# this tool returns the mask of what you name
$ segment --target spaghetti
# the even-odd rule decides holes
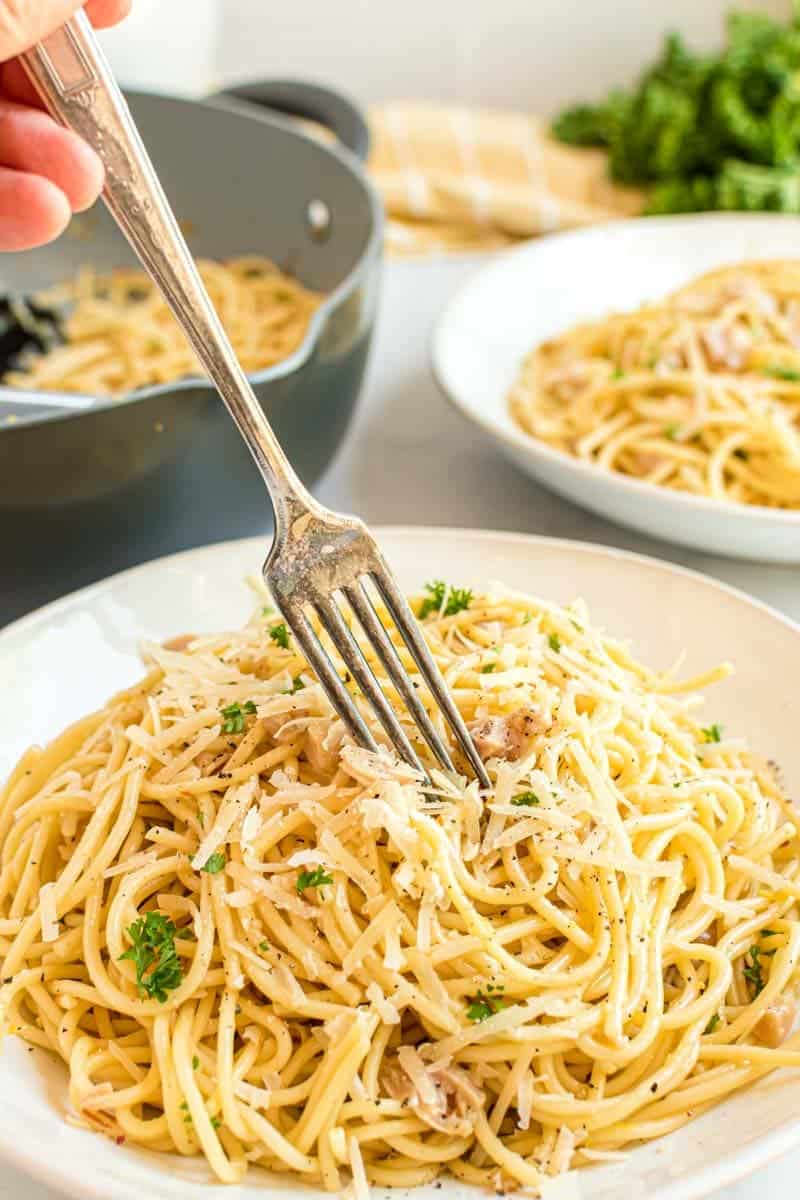
[[[800,507],[800,261],[767,261],[723,268],[700,277],[662,302],[576,327],[536,348],[528,357],[509,398],[511,414],[520,428],[551,446],[589,463],[667,488],[745,504],[791,509]]]
[[[2,382],[15,387],[108,396],[123,396],[138,389],[205,373],[155,285],[140,270],[122,269],[100,276],[87,267],[71,282],[62,284],[37,297],[38,302],[67,311],[63,325],[64,341],[42,352],[28,351],[16,370],[7,372]],[[297,349],[322,298],[282,272],[268,259],[250,255],[222,263],[199,259],[198,268],[212,301],[244,369],[251,373],[283,360]]]
[[[800,958],[800,822],[769,769],[740,740],[694,718],[698,689],[725,677],[725,666],[686,682],[640,665],[623,645],[593,630],[582,604],[565,609],[500,589],[481,596],[437,585],[425,601],[425,633],[490,771],[492,791],[481,796],[477,782],[435,772],[427,785],[388,752],[370,753],[352,746],[275,612],[259,610],[243,631],[146,646],[147,678],[19,762],[0,805],[0,946],[4,960],[0,1005],[5,1030],[58,1053],[68,1066],[73,1120],[153,1150],[205,1155],[218,1180],[237,1181],[252,1162],[326,1187],[422,1184],[447,1171],[465,1182],[544,1189],[549,1175],[616,1155],[633,1143],[665,1134],[775,1067],[800,1066],[800,1041],[789,1037]]]

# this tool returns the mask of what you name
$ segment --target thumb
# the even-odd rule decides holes
[[[28,49],[63,25],[83,4],[83,0],[0,0],[0,61],[4,61]]]

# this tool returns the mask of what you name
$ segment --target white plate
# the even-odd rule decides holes
[[[800,257],[800,219],[791,216],[744,214],[710,214],[620,222],[542,239],[504,253],[467,283],[448,305],[437,326],[432,343],[432,366],[438,382],[455,407],[487,434],[522,469],[558,493],[600,514],[649,534],[717,554],[774,562],[800,562],[800,512],[773,510],[692,496],[638,481],[580,461],[550,447],[519,429],[508,412],[507,396],[523,360],[533,346],[583,320],[602,317],[659,298],[707,270],[745,259]]]
[[[729,657],[739,661],[737,675],[715,688],[706,716],[750,737],[752,745],[781,764],[789,787],[800,794],[800,692],[777,681],[800,678],[800,629],[766,608],[719,584],[664,563],[594,546],[515,535],[451,530],[384,530],[380,539],[404,586],[412,588],[435,576],[460,584],[486,584],[497,579],[560,602],[584,597],[596,623],[631,640],[636,652],[651,665],[666,667],[686,648],[685,671],[696,671]],[[235,627],[250,613],[250,594],[242,578],[259,568],[266,548],[262,540],[248,540],[191,551],[131,570],[51,605],[0,632],[0,777],[29,743],[52,735],[140,675],[138,639]],[[64,1122],[65,1075],[61,1065],[9,1038],[0,1061],[0,1156],[80,1200],[199,1200],[212,1194],[226,1200],[277,1200],[291,1189],[311,1200],[311,1191],[253,1172],[242,1186],[213,1188],[204,1161],[162,1156],[115,1144]],[[800,1082],[786,1071],[733,1098],[670,1137],[635,1150],[623,1165],[590,1169],[581,1174],[581,1200],[694,1200],[753,1170],[800,1142]],[[447,1182],[442,1190],[420,1189],[419,1200],[464,1196],[468,1190]]]

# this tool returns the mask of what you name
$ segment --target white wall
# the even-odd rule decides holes
[[[410,96],[515,105],[549,111],[584,96],[599,96],[612,84],[629,81],[654,52],[665,29],[679,28],[694,45],[711,46],[720,40],[723,15],[731,6],[756,7],[785,17],[790,10],[790,0],[689,0],[287,0],[222,0],[222,25],[217,60],[218,72],[225,78],[301,76],[338,85],[363,102]]]

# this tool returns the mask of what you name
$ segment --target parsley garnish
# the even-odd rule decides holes
[[[218,851],[210,856],[204,865],[201,870],[212,875],[220,872],[224,868],[226,861],[225,853]]]
[[[766,957],[772,957],[777,950],[763,950],[758,943],[754,943],[747,952],[745,956],[746,964],[743,971],[744,976],[753,987],[754,993],[754,998],[758,996],[765,986],[763,975],[763,969],[759,958]],[[775,936],[775,931],[764,929],[759,933],[759,938]]]
[[[324,867],[319,866],[312,871],[300,871],[296,884],[296,890],[298,894],[302,894],[306,889],[320,887],[324,885],[333,883],[332,877],[326,873]]]
[[[195,1054],[192,1059],[192,1067],[195,1072],[199,1068],[200,1062],[199,1057]]]
[[[719,743],[721,739],[723,727],[719,724],[715,723],[710,726],[701,730],[707,743]]]
[[[769,364],[762,368],[763,373],[778,379],[793,382],[800,382],[800,370],[780,364]]]
[[[494,673],[497,665],[495,661],[485,665],[480,669],[480,673],[485,674]]]
[[[285,690],[283,694],[290,695],[296,694],[306,686],[301,676],[298,675],[293,678],[291,687]]]
[[[704,1034],[712,1034],[720,1024],[721,1019],[719,1014],[715,1013],[709,1020],[704,1030]]]
[[[211,1124],[214,1129],[215,1130],[219,1129],[222,1123],[219,1117],[211,1117]]]
[[[506,1005],[506,1001],[500,996],[487,994],[495,989],[490,987],[486,993],[479,991],[476,996],[468,998],[466,1010],[467,1019],[474,1022],[482,1022],[503,1009]]]
[[[445,581],[437,580],[425,585],[425,589],[429,594],[422,602],[418,615],[419,619],[424,619],[433,612],[439,613],[444,603],[443,616],[451,616],[469,608],[473,597],[472,590],[465,588],[449,588]],[[445,595],[447,599],[445,604]]]
[[[234,702],[222,708],[221,713],[225,719],[222,726],[223,733],[240,733],[244,730],[245,716],[256,714],[256,707],[253,701],[249,700],[242,705],[238,702]]]
[[[555,633],[548,634],[548,644],[551,650],[556,653],[559,653],[561,649],[561,642],[559,636]]]
[[[675,440],[677,437],[681,427],[676,423],[669,423],[663,429],[664,436],[670,440]]]
[[[618,380],[625,377],[625,371],[619,367],[615,367],[613,371],[611,376],[612,380]]]
[[[289,632],[285,623],[280,623],[269,629],[270,637],[279,647],[289,650]]]
[[[532,791],[526,791],[512,798],[510,802],[512,806],[535,806],[540,804],[540,798]]]
[[[183,974],[175,946],[175,938],[178,932],[172,920],[160,912],[151,911],[128,927],[127,932],[133,944],[119,958],[134,961],[139,993],[156,999],[163,1004],[166,1000],[168,992],[178,987],[182,980]]]
[[[263,952],[267,951],[269,948],[269,942],[266,940],[262,940],[259,944],[258,948]]]

